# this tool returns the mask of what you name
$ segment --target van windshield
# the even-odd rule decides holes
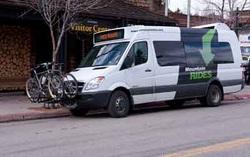
[[[119,42],[121,43],[117,43],[102,45],[93,47],[92,49],[86,57],[82,60],[80,65],[79,66],[80,68],[85,67],[99,66],[116,65],[119,61],[125,50],[128,44],[128,42]]]

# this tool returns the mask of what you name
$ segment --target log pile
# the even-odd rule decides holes
[[[0,82],[0,91],[5,90],[13,90],[24,89],[25,85],[25,81],[29,76],[29,70],[31,63],[31,49],[30,32],[30,28],[25,26],[2,25],[0,25]]]

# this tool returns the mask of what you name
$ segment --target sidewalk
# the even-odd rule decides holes
[[[224,95],[224,100],[237,100],[246,99],[250,99],[250,85],[245,85],[243,90],[240,91],[235,93]]]
[[[69,116],[70,114],[68,110],[64,108],[54,109],[47,109],[43,108],[43,104],[31,103],[27,97],[24,93],[25,92],[16,92],[14,93],[0,93],[0,122],[16,121],[27,120],[37,119],[58,117]]]
[[[61,117],[70,116],[70,112],[66,109],[62,107],[63,108],[55,109],[46,109],[42,108],[43,104],[36,104],[32,103],[28,100],[26,95],[24,95],[24,92],[18,92],[14,93],[0,93],[0,122],[6,122],[15,121],[28,120],[37,119],[48,118]],[[246,99],[250,99],[250,85],[246,85],[244,89],[242,91],[235,93],[227,95],[225,95],[224,99],[227,100],[235,100]]]

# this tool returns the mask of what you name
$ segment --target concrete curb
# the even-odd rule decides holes
[[[229,95],[224,95],[224,100],[239,100],[250,99],[250,94],[245,94],[237,95],[227,94]]]
[[[0,115],[0,123],[18,121],[30,120],[41,119],[51,118],[66,117],[71,115],[71,114],[68,110],[64,108],[59,108],[61,109],[51,109],[36,111],[31,109],[30,112],[21,113],[13,114]],[[239,95],[229,94],[224,96],[224,100],[228,101],[233,100],[239,100],[250,99],[250,94],[241,94]],[[93,111],[89,113],[95,113],[97,112]]]
[[[42,119],[49,118],[64,117],[69,116],[71,115],[69,111],[65,109],[59,109],[57,110],[41,112],[34,112],[22,113],[14,114],[0,115],[0,123],[6,122],[19,121],[29,120]]]

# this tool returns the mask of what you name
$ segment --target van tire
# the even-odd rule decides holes
[[[85,114],[87,114],[89,110],[85,109],[81,109],[75,108],[77,109],[70,109],[70,113],[74,116],[79,117],[83,117],[87,115]]]
[[[128,97],[126,93],[122,91],[115,91],[111,96],[109,103],[108,110],[108,111],[111,116],[116,118],[125,117],[128,115],[130,106],[130,102]]]
[[[217,85],[213,84],[211,85],[210,85],[208,89],[207,94],[206,96],[200,99],[200,103],[205,106],[212,107],[216,107],[220,105],[222,100],[222,93],[221,88]]]
[[[166,104],[171,108],[181,108],[185,102],[185,100],[168,100],[170,101],[166,101]]]

